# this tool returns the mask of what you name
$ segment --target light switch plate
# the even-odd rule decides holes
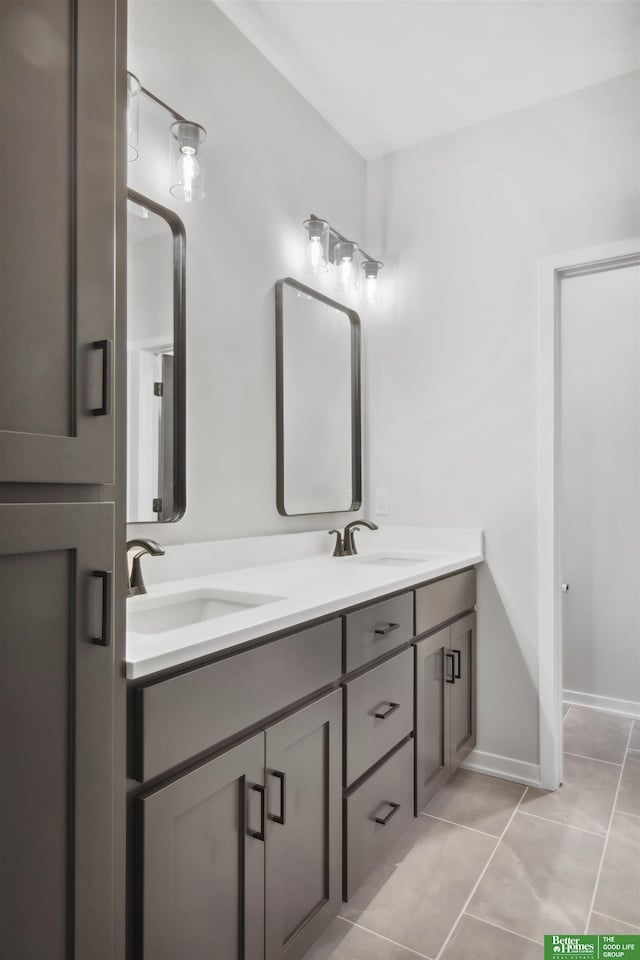
[[[389,489],[385,488],[377,488],[375,491],[375,511],[376,515],[385,515],[389,514],[390,502],[390,496]]]

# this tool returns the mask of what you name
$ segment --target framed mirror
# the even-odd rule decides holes
[[[277,508],[285,516],[354,511],[360,509],[362,498],[361,430],[360,318],[355,311],[290,278],[285,278],[276,283],[277,465]]]
[[[127,479],[127,523],[176,522],[184,513],[186,504],[185,413],[185,231],[183,223],[176,214],[146,197],[130,189],[128,193],[127,220]]]

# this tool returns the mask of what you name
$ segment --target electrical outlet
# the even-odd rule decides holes
[[[376,515],[385,515],[389,514],[390,504],[390,497],[389,490],[385,488],[377,488],[375,491],[375,511]]]

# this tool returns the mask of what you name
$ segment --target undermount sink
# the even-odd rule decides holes
[[[202,588],[168,596],[146,596],[130,598],[127,614],[127,628],[130,632],[145,634],[158,634],[213,620],[283,599],[282,597]]]
[[[386,554],[359,555],[356,562],[367,564],[394,567],[399,567],[415,565],[422,563],[429,562],[438,558],[441,554],[433,553],[426,553],[412,556],[400,555],[394,555],[390,553]]]

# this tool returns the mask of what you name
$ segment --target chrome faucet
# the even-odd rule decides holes
[[[142,595],[147,593],[142,574],[141,563],[141,557],[147,554],[155,557],[164,555],[166,550],[155,541],[144,538],[139,538],[127,541],[127,556],[128,570],[127,597]]]
[[[345,526],[344,533],[334,529],[329,531],[330,536],[336,534],[336,541],[333,556],[338,557],[358,555],[354,537],[354,532],[364,526],[371,530],[377,530],[378,528],[376,524],[364,519],[352,521]]]

